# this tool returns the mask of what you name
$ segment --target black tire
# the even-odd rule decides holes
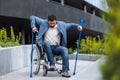
[[[47,67],[45,66],[43,66],[43,76],[47,76]]]
[[[41,59],[40,58],[40,54],[39,50],[37,46],[34,46],[33,57],[33,66],[32,64],[33,68],[33,74],[36,75],[39,73],[40,69]]]

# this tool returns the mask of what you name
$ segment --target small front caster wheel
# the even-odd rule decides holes
[[[43,76],[47,76],[47,67],[45,66],[43,66]]]

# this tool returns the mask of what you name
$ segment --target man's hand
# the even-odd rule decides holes
[[[33,33],[38,32],[38,28],[34,27],[33,26],[32,31],[35,32]]]
[[[82,26],[79,25],[78,28],[79,31],[82,31],[83,30]]]

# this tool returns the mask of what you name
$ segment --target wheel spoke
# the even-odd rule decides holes
[[[37,75],[40,69],[40,58],[39,49],[35,46],[34,45],[33,58],[33,72],[36,76]]]

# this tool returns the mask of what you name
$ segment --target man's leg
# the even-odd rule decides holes
[[[47,55],[47,57],[50,63],[50,66],[54,66],[55,64],[53,56],[51,47],[49,42],[47,41],[42,44],[44,45],[42,45]]]
[[[61,54],[62,58],[62,72],[63,72],[62,76],[66,77],[70,77],[69,72],[68,74],[69,66],[69,62],[68,51],[66,47],[65,47],[60,46],[56,47],[54,51],[56,55],[57,54]]]

